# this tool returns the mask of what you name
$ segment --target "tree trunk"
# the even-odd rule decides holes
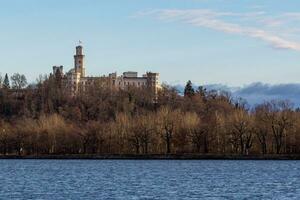
[[[170,138],[169,134],[167,134],[166,139],[167,155],[168,154],[172,153],[171,152],[170,142]]]

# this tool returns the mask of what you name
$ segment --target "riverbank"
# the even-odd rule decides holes
[[[291,155],[282,154],[276,155],[278,154],[258,155],[229,155],[197,154],[149,154],[145,155],[125,154],[100,154],[102,155],[87,154],[83,155],[79,154],[73,154],[69,155],[13,155],[0,155],[0,159],[94,159],[105,160],[103,159],[138,160],[300,160],[300,154],[289,154]]]

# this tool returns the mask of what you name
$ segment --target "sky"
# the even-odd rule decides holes
[[[1,74],[18,72],[26,75],[29,81],[33,81],[41,74],[49,74],[53,65],[63,65],[66,72],[73,67],[73,55],[79,40],[83,42],[84,49],[86,56],[86,66],[87,74],[93,76],[102,75],[117,71],[120,75],[124,71],[137,71],[141,74],[147,71],[159,72],[161,81],[171,84],[184,84],[188,79],[198,85],[219,84],[231,87],[247,87],[259,82],[272,85],[300,84],[300,0],[150,0],[111,0],[107,1],[85,0],[0,0],[0,45],[0,70]]]

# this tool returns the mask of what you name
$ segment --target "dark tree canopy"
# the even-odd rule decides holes
[[[10,84],[9,79],[7,74],[6,72],[3,83],[3,88],[7,88],[6,89],[10,88]]]
[[[195,95],[195,92],[193,88],[192,82],[189,80],[186,85],[184,91],[184,96],[187,97],[191,97]]]

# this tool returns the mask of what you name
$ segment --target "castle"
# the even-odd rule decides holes
[[[111,73],[107,76],[93,77],[86,76],[86,71],[85,73],[86,68],[84,60],[85,56],[83,53],[83,48],[81,44],[76,47],[76,52],[74,56],[74,67],[66,73],[64,74],[63,70],[63,66],[53,66],[53,75],[57,76],[58,75],[62,78],[64,85],[69,93],[73,96],[86,89],[87,86],[96,84],[94,82],[100,82],[104,83],[111,88],[118,89],[116,90],[125,89],[129,87],[134,87],[146,89],[156,95],[159,88],[160,88],[159,79],[159,74],[157,73],[148,72],[142,76],[139,77],[137,72],[128,71],[123,73],[123,75],[119,76],[115,73]]]

